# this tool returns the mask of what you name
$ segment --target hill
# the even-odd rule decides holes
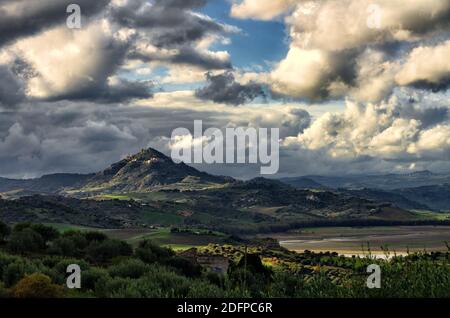
[[[168,157],[153,149],[147,149],[128,157],[93,175],[77,175],[63,174],[46,176],[33,180],[1,180],[3,190],[9,190],[4,197],[17,199],[0,201],[0,218],[10,223],[25,221],[52,223],[64,223],[94,227],[128,228],[151,225],[158,226],[181,226],[212,229],[229,233],[250,233],[273,231],[282,231],[293,227],[329,224],[350,224],[362,225],[366,222],[416,222],[424,219],[407,209],[425,209],[426,205],[421,205],[399,194],[370,191],[317,189],[322,185],[312,179],[303,179],[296,183],[300,188],[275,180],[260,178],[247,181],[240,181],[228,177],[214,176],[200,171],[183,163],[177,164]]]
[[[56,193],[63,190],[63,189],[81,186],[94,175],[72,174],[52,174],[50,175],[46,175],[40,178],[34,179],[29,179],[23,180],[0,178],[0,192],[23,191],[27,192],[48,193]]]

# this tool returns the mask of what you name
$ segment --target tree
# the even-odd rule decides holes
[[[109,239],[102,242],[92,242],[88,247],[86,251],[87,255],[92,261],[100,263],[104,263],[109,261],[116,257],[125,256],[132,256],[133,251],[131,246],[125,242],[117,240],[111,240]]]
[[[16,253],[39,252],[45,248],[45,243],[41,235],[29,228],[27,228],[19,232],[13,232],[9,240],[7,247],[11,252]]]
[[[143,261],[150,264],[156,262],[161,262],[170,258],[176,254],[172,250],[159,246],[148,240],[144,241],[140,242],[138,247],[136,250],[136,256]]]
[[[11,230],[7,224],[1,221],[0,222],[0,243],[5,241],[6,239],[10,234]]]
[[[94,241],[101,242],[102,242],[108,239],[108,238],[104,233],[92,231],[90,232],[83,233],[87,241],[90,242]]]
[[[59,233],[55,228],[41,224],[32,224],[30,228],[36,232],[41,235],[45,242],[53,241],[59,237]]]
[[[22,279],[12,288],[11,295],[15,298],[60,298],[64,295],[62,287],[52,283],[51,279],[47,276],[39,273],[34,273],[26,276]]]
[[[35,224],[28,222],[22,222],[24,223],[19,223],[14,226],[13,232],[21,232],[25,230],[26,229],[30,229],[41,235],[41,236],[45,242],[48,242],[54,240],[59,237],[59,233],[55,228],[41,224]]]

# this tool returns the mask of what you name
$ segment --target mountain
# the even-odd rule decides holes
[[[233,182],[232,178],[216,176],[211,175],[200,171],[183,163],[177,164],[170,158],[158,151],[150,148],[142,151],[119,162],[112,165],[107,169],[94,175],[83,187],[83,190],[91,191],[124,192],[131,192],[148,191],[158,187],[175,184],[224,184],[228,182]]]
[[[424,219],[407,209],[428,209],[409,197],[415,196],[414,192],[392,194],[393,189],[388,191],[360,189],[329,189],[313,178],[289,179],[293,186],[277,180],[258,178],[247,181],[240,181],[228,177],[214,176],[200,171],[183,163],[178,164],[160,152],[150,148],[119,161],[103,171],[91,175],[57,174],[31,180],[0,179],[0,186],[3,197],[16,200],[0,200],[0,218],[10,222],[30,221],[52,223],[64,223],[105,228],[136,227],[151,225],[176,226],[189,226],[213,229],[230,233],[252,233],[275,230],[282,231],[293,227],[313,225],[355,225],[390,224],[394,222],[420,222]],[[433,174],[425,178],[436,178]],[[431,199],[438,198],[436,193]],[[355,183],[356,177],[350,177]]]
[[[295,178],[289,178],[287,183],[293,184],[298,180],[302,180],[306,178],[318,183],[323,186],[336,189],[340,188],[353,189],[371,189],[392,190],[402,188],[411,188],[436,185],[450,184],[450,174],[435,174],[429,171],[420,171],[406,174],[367,175],[333,176],[311,176]]]
[[[390,202],[401,208],[416,210],[427,210],[445,212],[450,212],[450,174],[436,174],[429,171],[419,171],[406,174],[368,175],[355,175],[335,177],[333,176],[314,176],[280,179],[285,183],[301,189],[307,188],[312,189],[334,189],[341,192],[380,202]],[[315,187],[309,180],[318,184]]]
[[[413,188],[408,188],[393,190],[397,193],[401,195],[409,200],[423,203],[432,209],[446,212],[450,212],[450,184],[445,184],[441,185],[435,185],[425,186]]]
[[[326,188],[326,187],[310,178],[304,177],[300,177],[296,178],[283,178],[279,180],[283,182],[297,188],[302,189],[321,189]]]
[[[342,193],[346,193],[350,195],[359,197],[383,203],[383,202],[395,204],[397,206],[404,209],[411,210],[433,210],[434,208],[429,205],[425,204],[424,200],[417,200],[417,198],[409,196],[408,198],[402,194],[402,190],[385,191],[377,189],[368,189],[352,190],[340,189],[339,191]]]
[[[104,193],[149,191],[159,187],[170,185],[187,188],[200,187],[206,185],[234,182],[233,178],[214,176],[200,171],[183,163],[177,164],[159,151],[149,148],[116,163],[105,170],[95,174],[84,175],[80,174],[58,174],[46,175],[37,179],[19,180],[0,178],[0,192],[5,197],[18,197],[36,194],[55,194],[74,195],[86,193]]]
[[[35,179],[19,180],[0,178],[0,193],[11,192],[22,193],[42,193],[53,194],[67,188],[71,188],[81,186],[94,175],[72,174],[52,174],[50,175],[46,175],[40,178]]]

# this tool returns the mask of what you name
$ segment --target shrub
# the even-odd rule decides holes
[[[5,286],[3,282],[0,282],[0,298],[6,298],[8,295],[8,291]]]
[[[15,258],[14,261],[5,266],[2,271],[2,279],[6,286],[8,287],[12,286],[25,276],[25,275],[40,271],[42,267],[32,262],[22,258]]]
[[[104,233],[96,232],[90,231],[92,232],[85,232],[84,235],[86,239],[89,243],[94,241],[98,242],[102,242],[108,239],[108,238]]]
[[[136,256],[144,262],[149,264],[160,261],[163,261],[175,255],[173,251],[169,249],[161,247],[148,240],[146,240],[141,242],[135,252]]]
[[[17,223],[13,228],[13,232],[20,232],[27,228],[30,228],[32,224],[33,223],[27,222],[20,222],[22,223]]]
[[[51,280],[48,276],[38,273],[34,273],[26,276],[21,280],[13,287],[11,292],[11,296],[17,298],[59,298],[63,296],[63,287],[53,284]]]
[[[165,260],[163,264],[173,268],[185,276],[193,278],[198,277],[200,277],[202,273],[202,267],[193,263],[190,261],[184,258],[176,256],[175,256]]]
[[[0,243],[5,241],[8,236],[10,235],[11,231],[11,230],[7,224],[1,221],[0,222]]]
[[[139,278],[145,274],[148,269],[148,265],[147,265],[140,260],[131,259],[112,266],[108,268],[109,274],[113,277],[132,278],[136,279]]]
[[[45,242],[53,241],[54,240],[60,236],[59,232],[56,229],[52,227],[41,224],[32,224],[30,227],[32,230],[41,235],[41,236]]]
[[[62,236],[62,238],[65,238],[71,240],[75,246],[77,250],[77,253],[81,253],[81,251],[88,247],[90,242],[88,241],[83,233],[79,231],[67,231],[69,232],[65,232]]]
[[[207,282],[201,281],[195,280],[197,281],[193,281],[190,287],[189,291],[187,295],[187,298],[224,298],[225,296],[225,292],[217,286],[211,284]]]
[[[77,247],[75,241],[70,238],[65,237],[61,237],[54,241],[48,250],[48,253],[54,255],[59,255],[63,256],[72,257],[80,256],[80,251]]]
[[[95,291],[97,286],[100,281],[104,282],[110,279],[111,279],[109,275],[107,270],[99,268],[92,268],[90,269],[82,272],[81,279],[82,279],[81,286],[83,290],[86,290]]]
[[[123,256],[132,256],[133,251],[130,245],[125,242],[116,240],[111,240],[109,239],[102,242],[92,242],[89,246],[86,251],[88,258],[94,262],[99,263],[105,263],[112,260],[113,258]]]
[[[67,267],[70,265],[75,264],[79,266],[82,271],[86,271],[90,268],[89,264],[84,260],[72,258],[66,258],[62,259],[55,265],[53,269],[62,274],[66,276]]]
[[[125,297],[148,298],[184,298],[188,295],[192,281],[175,273],[164,267],[157,265],[150,265],[149,270],[144,276],[136,280],[133,280],[120,278],[120,280],[116,278],[106,286],[108,297]]]
[[[14,253],[18,253],[22,254],[27,253],[32,253],[42,251],[45,247],[45,243],[41,235],[36,232],[30,228],[26,228],[20,231],[14,231],[10,238],[7,246],[10,251]]]

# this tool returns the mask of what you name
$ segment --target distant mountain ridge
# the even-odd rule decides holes
[[[0,178],[0,193],[16,191],[22,192],[26,194],[64,194],[70,191],[82,190],[83,191],[95,190],[107,192],[118,192],[147,191],[160,186],[182,183],[214,183],[223,184],[236,181],[230,177],[215,176],[198,170],[183,163],[176,164],[171,158],[154,149],[150,148],[142,150],[138,153],[113,164],[108,168],[95,174],[58,174],[46,175],[40,178],[23,180]]]
[[[259,178],[246,181],[237,180],[229,177],[215,176],[198,170],[183,163],[177,163],[159,151],[149,148],[128,157],[95,174],[56,174],[30,180],[0,179],[0,216],[9,222],[27,221],[53,223],[65,223],[108,228],[137,227],[150,225],[181,226],[195,226],[235,233],[278,230],[282,231],[299,225],[324,224],[371,224],[391,224],[388,222],[421,222],[423,218],[409,209],[428,210],[428,205],[423,205],[408,198],[422,196],[414,192],[392,194],[383,190],[346,189],[330,187],[334,180],[327,177],[287,179],[291,184],[278,180]],[[346,185],[353,185],[357,182],[375,182],[352,176],[344,180]],[[391,179],[413,180],[421,178],[416,174],[411,176],[390,176]],[[433,174],[425,173],[425,178],[437,178]],[[426,188],[428,195],[433,192],[433,188]],[[447,187],[440,187],[437,191],[447,191]],[[341,185],[343,179],[339,179],[334,184]],[[431,198],[442,198],[441,193]]]
[[[371,200],[375,200],[379,202],[390,202],[404,209],[423,210],[433,210],[437,211],[450,212],[450,174],[436,174],[426,170],[403,174],[369,175],[359,175],[335,177],[329,176],[313,176],[293,178],[283,178],[281,181],[292,186],[302,189],[306,188],[317,189],[332,189]],[[321,186],[319,187],[305,185],[305,180],[311,180]]]
[[[294,186],[298,182],[302,182],[302,180],[311,180],[325,187],[337,189],[339,188],[354,189],[362,189],[366,188],[388,190],[403,188],[414,188],[424,186],[450,184],[450,174],[435,174],[429,171],[419,171],[406,174],[367,175],[332,176],[309,176],[289,178],[284,178],[280,180]]]
[[[142,151],[119,162],[112,165],[107,169],[94,175],[83,188],[96,188],[107,189],[111,191],[146,191],[158,186],[174,184],[186,181],[190,181],[204,183],[225,183],[234,181],[228,177],[214,176],[198,170],[183,163],[177,164],[170,158],[158,151],[150,148]]]
[[[32,179],[23,179],[25,180],[14,179],[0,178],[0,192],[20,191],[24,191],[42,193],[56,193],[67,187],[74,187],[83,185],[86,181],[93,177],[93,174],[67,174],[61,173],[59,174],[55,174],[45,175],[40,178]]]
[[[95,174],[56,174],[46,175],[38,179],[19,180],[0,178],[0,196],[11,199],[38,194],[71,196],[80,198],[93,197],[104,194],[162,191],[193,191],[217,187],[224,193],[223,187],[229,184],[238,186],[242,191],[251,191],[255,188],[269,190],[268,194],[276,194],[291,193],[287,186],[298,189],[327,191],[349,196],[353,196],[382,203],[389,203],[406,210],[421,210],[450,211],[450,175],[442,174],[435,174],[429,171],[421,171],[404,174],[370,175],[357,175],[337,177],[327,176],[312,176],[274,180],[258,178],[245,182],[236,180],[230,177],[216,176],[200,171],[183,163],[176,163],[170,158],[157,150],[149,148],[123,159],[104,170]]]

